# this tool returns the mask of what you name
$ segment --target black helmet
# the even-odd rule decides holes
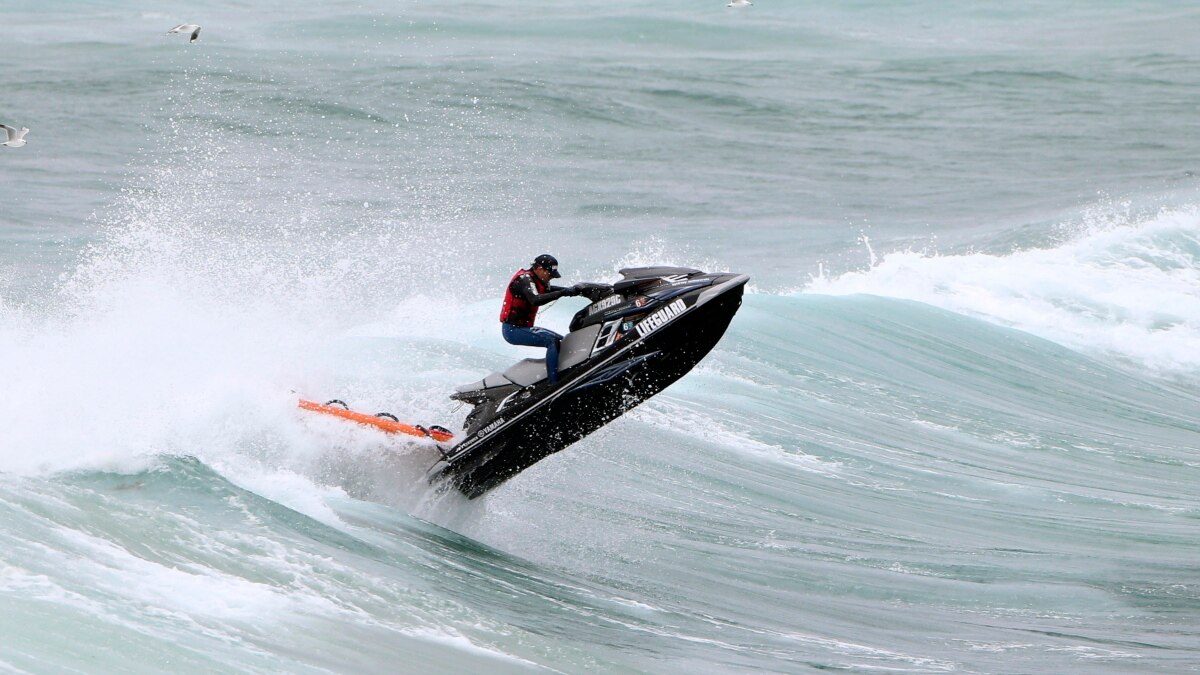
[[[533,263],[533,267],[540,267],[550,272],[551,278],[560,278],[561,275],[558,271],[558,262],[556,258],[549,254],[543,254],[536,257]]]

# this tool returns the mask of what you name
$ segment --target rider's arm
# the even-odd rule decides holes
[[[570,294],[573,288],[559,288],[553,287],[545,293],[538,294],[531,278],[527,275],[522,275],[513,282],[515,285],[514,291],[525,299],[525,301],[534,306],[540,306]]]

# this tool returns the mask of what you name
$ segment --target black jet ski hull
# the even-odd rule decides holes
[[[733,287],[687,311],[591,370],[573,374],[558,390],[514,421],[507,421],[490,432],[486,426],[476,431],[459,446],[467,449],[457,452],[453,449],[429,473],[430,482],[449,481],[465,495],[473,499],[496,487],[540,460],[573,444],[664,389],[690,371],[721,339],[741,303],[746,276],[741,277]]]

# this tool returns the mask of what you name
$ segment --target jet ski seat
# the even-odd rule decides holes
[[[492,373],[480,381],[456,387],[456,392],[461,395],[465,395],[497,387],[510,386],[514,384],[524,387],[537,383],[547,378],[546,359],[524,359],[505,370]],[[469,400],[468,396],[459,400]]]
[[[536,359],[529,358],[518,362],[503,372],[503,376],[513,383],[522,386],[529,386],[547,378],[546,358]]]

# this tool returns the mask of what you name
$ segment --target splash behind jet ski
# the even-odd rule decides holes
[[[505,370],[458,388],[451,398],[474,405],[465,422],[463,440],[449,449],[427,474],[431,484],[450,483],[470,498],[478,497],[545,457],[576,442],[657,393],[690,371],[718,342],[739,307],[748,275],[728,273],[705,273],[697,269],[670,267],[648,267],[621,269],[622,280],[613,285],[585,284],[581,293],[593,302],[575,315],[560,348],[558,382],[552,386],[547,379],[545,359],[526,359]]]

